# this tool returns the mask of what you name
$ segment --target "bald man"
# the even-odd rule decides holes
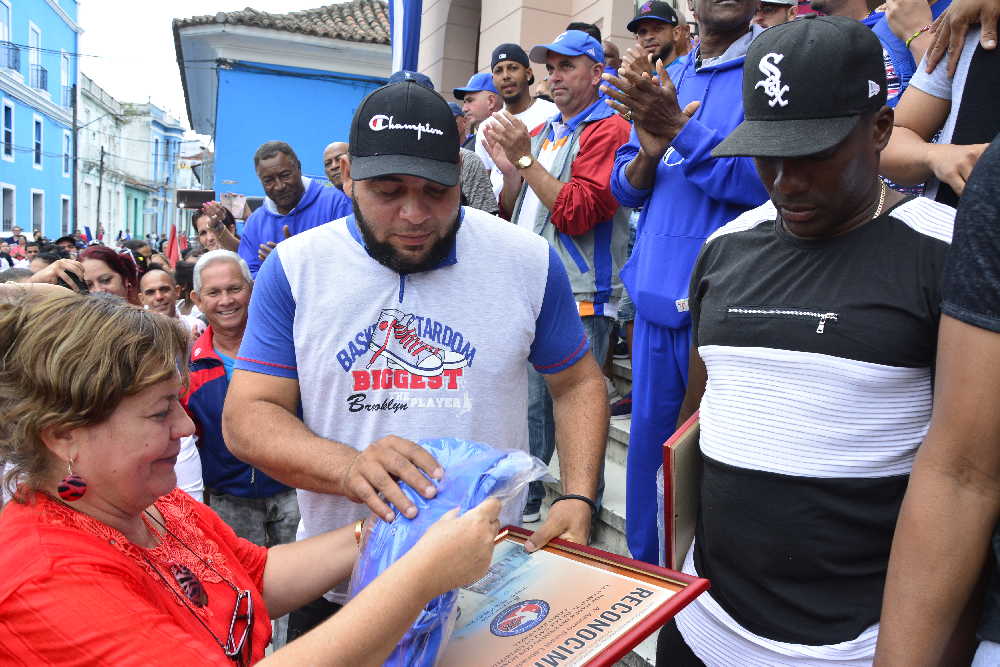
[[[180,320],[187,328],[192,336],[192,340],[196,339],[205,329],[205,324],[200,319],[178,313],[176,308],[176,304],[180,291],[172,273],[160,268],[153,268],[146,272],[140,280],[139,291],[139,299],[144,308],[162,315]]]
[[[343,190],[343,182],[340,169],[340,157],[348,152],[349,145],[344,142],[332,142],[324,149],[323,156],[323,160],[324,170],[330,182],[338,189]]]

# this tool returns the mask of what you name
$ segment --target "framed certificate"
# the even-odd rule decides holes
[[[668,568],[680,569],[694,539],[700,501],[701,460],[700,445],[700,412],[696,411],[663,445],[665,563]]]
[[[483,578],[460,591],[455,630],[437,665],[441,667],[500,667],[562,665],[601,667],[612,665],[710,586],[708,581],[560,539],[554,540],[541,550],[528,554],[522,546],[532,532],[510,525],[500,532],[490,569]]]

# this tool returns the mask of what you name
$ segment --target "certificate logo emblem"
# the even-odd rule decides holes
[[[540,600],[525,600],[512,605],[499,612],[494,618],[490,627],[491,633],[500,637],[510,637],[528,632],[542,623],[549,613],[550,607],[547,602]]]

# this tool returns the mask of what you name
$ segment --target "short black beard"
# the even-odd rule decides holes
[[[668,66],[674,59],[673,55],[676,49],[676,46],[674,42],[670,42],[670,43],[663,45],[657,53],[653,64],[655,67],[655,60],[662,60],[664,67]]]
[[[436,268],[450,253],[456,241],[458,231],[461,225],[461,220],[457,212],[451,230],[432,246],[427,256],[421,261],[415,262],[404,259],[399,254],[388,242],[381,242],[377,240],[366,222],[356,201],[352,199],[352,204],[356,223],[361,233],[368,254],[379,263],[402,275],[422,272]]]

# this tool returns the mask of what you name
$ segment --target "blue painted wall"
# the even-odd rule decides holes
[[[64,174],[64,130],[70,130],[70,110],[66,109],[62,118],[49,107],[32,99],[30,83],[29,23],[33,23],[41,31],[41,50],[38,63],[48,71],[47,99],[60,108],[64,108],[61,75],[62,60],[60,50],[70,55],[67,82],[70,86],[77,81],[78,36],[69,24],[43,0],[16,0],[10,3],[10,42],[20,46],[20,67],[16,70],[8,69],[6,57],[0,61],[5,76],[0,79],[0,99],[14,106],[14,161],[0,160],[0,181],[15,187],[15,206],[13,222],[27,231],[32,229],[32,189],[44,192],[44,210],[43,233],[51,238],[61,235],[62,196],[72,196],[72,177]],[[34,119],[37,115],[42,118],[42,169],[36,169],[33,164]],[[73,22],[77,16],[77,3],[73,0],[59,0],[58,4]]]
[[[158,184],[157,228],[153,230],[162,236],[169,236],[170,225],[178,222],[175,201],[171,192],[177,185],[175,181],[178,174],[177,166],[183,134],[183,127],[164,122],[164,114],[154,112],[151,128],[150,160],[153,165],[153,182]],[[159,144],[154,143],[158,140]]]
[[[284,140],[293,147],[302,162],[304,174],[325,179],[322,164],[322,151],[331,141],[348,141],[351,120],[358,105],[367,94],[384,83],[384,79],[363,78],[352,75],[255,63],[234,63],[231,69],[219,69],[215,141],[215,189],[219,192],[233,191],[252,196],[264,196],[253,166],[253,154],[262,143],[271,140]],[[269,72],[263,73],[257,68],[266,68]]]

